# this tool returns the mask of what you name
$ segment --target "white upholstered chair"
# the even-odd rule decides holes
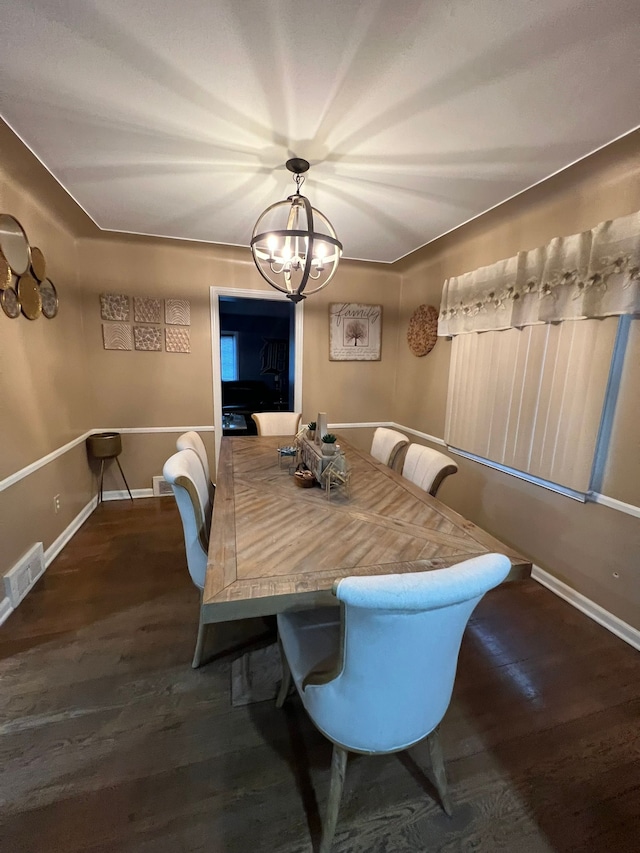
[[[201,592],[204,588],[207,561],[209,533],[211,521],[212,505],[209,495],[209,490],[201,462],[192,449],[185,449],[177,452],[168,459],[163,468],[163,477],[171,484],[182,521],[188,569],[194,584]],[[197,642],[192,665],[195,669],[200,665],[204,646],[206,627],[202,618],[202,608],[200,614]]]
[[[446,813],[451,814],[442,755],[437,730],[451,699],[462,635],[472,612],[484,594],[505,579],[511,566],[508,558],[498,554],[486,554],[445,569],[410,574],[343,578],[333,588],[343,607],[284,613],[277,615],[283,666],[283,680],[277,702],[280,707],[288,693],[291,678],[313,723],[334,744],[329,797],[320,852],[329,852],[335,829],[349,751],[366,754],[391,753],[407,749],[426,738],[436,783]]]
[[[196,453],[202,465],[209,490],[211,499],[213,499],[215,486],[211,479],[207,452],[203,440],[197,432],[193,431],[189,431],[179,436],[176,442],[177,451],[189,449]]]
[[[397,457],[402,448],[409,444],[409,439],[403,434],[397,431],[384,427],[380,427],[375,430],[370,451],[371,455],[377,460],[391,468],[393,468]]]
[[[449,456],[428,447],[411,443],[406,453],[402,470],[402,476],[406,478],[435,497],[438,489],[444,479],[449,475],[457,472],[458,466]]]
[[[298,431],[300,425],[301,413],[293,412],[259,412],[251,415],[257,426],[258,435],[295,435]]]

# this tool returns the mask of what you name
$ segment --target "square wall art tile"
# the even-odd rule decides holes
[[[161,323],[161,300],[156,298],[140,297],[134,297],[134,321],[141,323]]]
[[[167,352],[176,353],[191,353],[190,336],[190,329],[186,328],[165,328],[165,348]]]
[[[135,349],[141,351],[162,351],[162,342],[161,329],[157,327],[145,326],[134,326],[134,339]]]
[[[165,324],[190,326],[190,301],[183,299],[165,299]]]
[[[125,323],[114,322],[116,323],[106,323],[102,324],[103,344],[105,350],[133,350],[132,330],[131,326]]]
[[[100,295],[101,315],[102,320],[123,321],[128,321],[130,318],[130,301],[128,296],[124,294],[105,293]]]

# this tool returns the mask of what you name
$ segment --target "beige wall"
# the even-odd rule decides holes
[[[75,218],[60,201],[60,189],[24,147],[16,147],[15,140],[0,127],[0,143],[3,156],[0,162],[0,211],[11,214],[21,222],[32,246],[37,246],[44,252],[48,274],[58,289],[60,300],[59,316],[52,320],[42,317],[32,322],[22,316],[12,320],[0,313],[0,481],[82,434],[90,424],[92,407],[90,390],[87,382],[82,302],[77,274],[78,266],[74,234],[69,229]],[[70,453],[20,483],[0,492],[0,576],[36,541],[43,541],[45,549],[53,542],[90,498],[90,484],[84,475],[87,460],[78,464],[78,454]],[[39,173],[45,200],[31,190]],[[54,494],[60,494],[61,511],[56,514],[53,507]]]
[[[534,562],[635,627],[640,628],[640,520],[595,504],[581,504],[470,461],[458,459],[461,471],[444,483],[440,496],[461,513],[529,556]],[[411,256],[399,265],[403,276],[400,315],[404,328],[415,307],[423,303],[439,306],[443,280],[548,242],[553,237],[590,229],[600,221],[625,215],[640,209],[640,133],[632,135]],[[420,359],[413,357],[403,339],[399,346],[397,391],[394,404],[395,421],[441,438],[443,434],[450,351],[450,342],[440,339],[430,355]],[[640,419],[640,350],[637,320],[633,321],[632,346],[628,352],[603,491],[610,497],[640,505],[640,452],[638,423]]]
[[[87,336],[87,362],[95,396],[93,425],[107,428],[213,425],[213,405],[210,288],[214,286],[264,291],[269,289],[257,273],[248,250],[175,241],[120,237],[105,239],[84,239],[79,241],[79,266],[84,287],[84,313]],[[399,275],[380,265],[344,262],[330,287],[304,301],[303,414],[308,421],[320,411],[326,411],[331,422],[389,420],[391,404],[389,394],[395,382],[399,289]],[[191,354],[105,351],[102,344],[99,294],[106,291],[141,296],[186,298],[191,302]],[[382,355],[380,362],[330,362],[328,344],[328,303],[339,300],[383,304],[384,336]],[[144,447],[150,438],[140,434],[123,434],[123,467],[132,488],[150,488],[152,475],[159,474],[166,455],[149,453]]]
[[[85,445],[81,443],[66,453],[0,493],[0,516],[1,522],[0,575],[4,573],[35,543],[41,541],[45,550],[51,546],[86,506],[94,492],[94,482],[88,463]],[[53,512],[53,495],[60,495],[61,510],[57,513]],[[5,591],[0,588],[0,601]]]
[[[74,238],[59,224],[51,213],[39,207],[36,201],[0,171],[0,210],[12,214],[21,222],[32,245],[40,247],[45,256],[48,274],[59,292],[60,302],[59,315],[51,321],[43,317],[31,322],[23,316],[12,320],[1,314],[2,327],[0,335],[2,430],[5,450],[0,458],[0,479],[66,443],[87,427],[90,409],[87,399],[82,302],[77,279],[77,258]]]

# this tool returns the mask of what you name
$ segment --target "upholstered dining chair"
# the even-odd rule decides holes
[[[194,431],[189,431],[179,436],[176,442],[177,451],[189,449],[196,453],[202,465],[209,491],[211,500],[213,500],[215,489],[215,485],[211,479],[208,457],[204,443],[202,439],[198,433]]]
[[[406,453],[402,470],[402,476],[409,480],[435,497],[439,487],[446,477],[457,472],[458,466],[449,456],[428,447],[411,443]]]
[[[333,744],[330,789],[319,853],[329,853],[333,840],[349,752],[376,754],[392,753],[410,748],[426,738],[437,789],[446,813],[451,814],[443,758],[437,729],[450,703],[463,633],[472,612],[484,594],[505,579],[511,566],[508,557],[489,553],[449,568],[410,574],[344,578],[333,586],[342,607],[282,613],[277,617],[284,676],[276,704],[280,707],[288,694],[291,678],[313,723]]]
[[[207,561],[209,533],[211,521],[212,506],[202,464],[192,449],[185,449],[177,452],[166,461],[163,470],[163,477],[171,484],[182,521],[188,569],[193,583],[202,592],[204,588]],[[197,639],[192,665],[194,669],[200,666],[206,633],[206,626],[203,621],[202,609],[201,607]]]
[[[257,426],[258,435],[264,436],[269,435],[295,435],[298,431],[300,425],[301,413],[293,412],[259,412],[251,415]]]
[[[409,444],[409,439],[403,434],[395,430],[383,427],[378,427],[374,433],[370,452],[373,457],[388,467],[393,468],[398,455],[402,448]]]

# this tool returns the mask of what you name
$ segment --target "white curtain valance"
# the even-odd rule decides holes
[[[464,333],[497,330],[572,319],[598,318],[615,315],[640,313],[640,211],[628,216],[604,222],[591,230],[570,236],[553,238],[549,244],[445,281],[438,325],[438,336],[453,336]]]

